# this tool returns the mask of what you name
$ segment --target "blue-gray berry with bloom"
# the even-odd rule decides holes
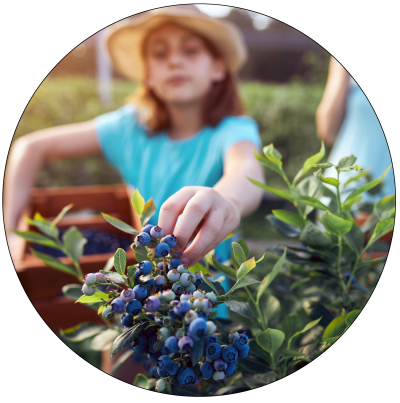
[[[184,273],[189,273],[189,269],[187,265],[186,264],[182,264],[177,267],[177,268],[179,272],[179,273],[183,274]]]
[[[111,308],[112,307],[109,307],[105,308],[102,312],[102,314],[103,318],[109,320],[113,318],[114,317],[114,313]]]
[[[175,299],[176,295],[174,291],[170,289],[169,289],[165,291],[164,290],[163,294],[165,302],[168,302],[166,303],[173,301]]]
[[[120,297],[125,303],[132,301],[134,298],[135,300],[135,294],[133,290],[129,288],[127,288],[121,292]]]
[[[97,282],[96,274],[92,273],[90,273],[86,275],[84,280],[86,285],[89,286],[91,286]]]
[[[207,330],[207,325],[206,321],[202,318],[199,317],[195,319],[190,323],[189,328],[188,335],[195,341],[197,341],[201,339],[205,334]]]
[[[177,269],[173,269],[169,271],[167,275],[168,279],[173,283],[179,281],[181,275],[180,274]]]
[[[214,370],[213,366],[209,363],[205,362],[207,363],[203,363],[200,367],[200,371],[203,377],[203,378],[208,379],[212,377],[214,372]]]
[[[223,346],[222,349],[221,356],[227,363],[236,361],[238,357],[238,351],[234,346],[228,345],[230,346]]]
[[[189,284],[189,286],[185,287],[185,292],[189,292],[193,293],[196,289],[196,288],[195,284],[191,283],[193,284]]]
[[[166,327],[170,327],[174,326],[175,322],[175,319],[170,316],[165,316],[162,321],[163,325]]]
[[[216,332],[217,328],[214,322],[210,321],[207,321],[207,327],[206,336],[210,336],[214,334]]]
[[[158,258],[162,258],[167,256],[170,252],[170,247],[165,243],[159,243],[159,244],[155,246],[155,257]]]
[[[150,235],[154,238],[158,239],[162,237],[163,235],[163,231],[161,227],[157,226],[156,226],[150,229]]]
[[[193,320],[197,318],[198,316],[196,312],[192,310],[190,310],[185,314],[184,321],[185,319],[185,323],[190,324]]]
[[[174,310],[175,314],[181,317],[185,315],[190,309],[190,303],[187,301],[180,301],[179,303],[175,305]]]
[[[158,381],[157,379],[156,386],[156,390],[160,392],[163,392],[164,391],[166,387],[166,383],[164,379],[159,379]]]
[[[123,313],[125,310],[125,304],[123,300],[119,298],[115,298],[111,303],[111,308],[114,313],[119,314]]]
[[[136,236],[134,243],[138,246],[146,246],[150,244],[151,239],[150,235],[146,232],[143,232]]]
[[[210,292],[205,294],[205,298],[206,298],[210,300],[215,304],[216,303],[218,299],[214,292]]]
[[[172,291],[176,294],[180,295],[181,294],[186,291],[185,290],[184,288],[179,282],[175,282],[177,283],[174,283],[172,287]]]
[[[160,340],[165,342],[168,337],[170,337],[171,333],[170,329],[166,327],[163,327],[159,329],[157,333],[157,338]]]
[[[149,261],[142,261],[139,265],[139,271],[141,275],[146,275],[151,274],[152,270],[153,270],[153,266],[151,262]]]
[[[133,289],[134,294],[135,292],[135,298],[141,300],[147,297],[147,289],[144,285],[140,284],[138,285],[136,285]]]
[[[215,371],[213,375],[213,379],[217,382],[221,382],[225,377],[225,373],[222,371]]]
[[[227,367],[227,362],[220,358],[220,359],[215,360],[213,364],[215,370],[218,371],[225,371],[225,370]]]
[[[86,284],[85,283],[82,287],[82,293],[87,296],[91,296],[95,294],[96,290],[96,288],[91,286],[89,286]]]
[[[169,336],[165,341],[165,347],[167,347],[171,352],[172,353],[178,353],[180,350],[179,346],[178,348],[178,343],[179,339],[175,336]]]
[[[192,348],[194,343],[192,338],[188,336],[184,336],[180,338],[178,342],[178,346],[181,351],[189,352]]]
[[[166,284],[166,280],[164,276],[160,275],[159,275],[154,278],[156,286],[160,287],[165,285]]]
[[[221,356],[222,351],[222,347],[217,343],[210,343],[206,348],[206,355],[207,357],[212,359],[215,360],[219,359]]]
[[[131,300],[126,306],[126,312],[129,313],[134,316],[138,315],[141,311],[142,309],[142,305],[140,301],[138,300]]]
[[[191,273],[184,273],[181,275],[180,282],[184,287],[188,287],[189,285],[194,283],[196,280],[195,281],[195,276]]]
[[[183,368],[178,372],[177,379],[180,385],[186,385],[194,383],[195,377],[194,371],[191,369],[187,367],[185,368]]]
[[[160,308],[161,304],[160,300],[156,297],[154,296],[150,296],[145,300],[144,305],[145,309],[150,312],[155,312]]]
[[[185,291],[185,292],[181,294],[180,299],[181,301],[185,300],[186,301],[190,300],[192,297],[192,293],[188,291]]]

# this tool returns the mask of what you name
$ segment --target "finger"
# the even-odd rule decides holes
[[[176,223],[179,216],[183,211],[187,203],[194,195],[198,191],[197,187],[184,187],[167,199],[162,205],[160,209],[158,224],[163,230],[164,235],[173,234]]]
[[[192,244],[184,251],[182,258],[185,262],[187,261],[191,264],[200,260],[208,252],[213,249],[212,245],[218,245],[217,241],[221,236],[221,231],[223,228],[227,215],[222,208],[215,208],[210,211],[205,220],[204,224],[196,236]]]
[[[177,239],[177,243],[180,248],[183,248],[188,242],[198,226],[211,207],[213,202],[213,198],[209,192],[199,191],[187,203],[179,219],[175,229],[174,234]]]

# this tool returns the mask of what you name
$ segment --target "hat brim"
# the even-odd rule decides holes
[[[127,24],[115,28],[109,35],[106,40],[106,45],[113,63],[116,68],[124,75],[129,78],[136,81],[142,81],[144,78],[144,64],[141,47],[143,39],[153,30],[168,22],[172,22],[190,30],[200,34],[214,44],[217,49],[225,60],[229,69],[232,73],[236,73],[244,63],[247,57],[246,47],[242,36],[238,30],[233,24],[216,20],[208,17],[188,15],[184,16],[158,13],[154,15],[139,19],[135,24]]]

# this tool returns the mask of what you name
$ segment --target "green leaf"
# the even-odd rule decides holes
[[[297,200],[298,202],[306,205],[311,206],[318,209],[326,211],[327,210],[329,210],[329,208],[317,199],[313,197],[305,196],[301,196],[297,198]]]
[[[311,197],[318,200],[323,196],[331,198],[331,205],[332,203],[332,197],[328,192],[332,193],[329,188],[325,186],[313,175],[306,177],[298,183],[295,187],[295,191],[298,195]],[[313,206],[301,204],[299,207],[304,211],[304,216],[307,216],[314,208]],[[336,195],[333,195],[333,199],[336,199]]]
[[[347,187],[350,183],[358,181],[360,179],[365,176],[369,174],[370,169],[369,168],[365,170],[364,170],[359,174],[349,179],[345,182],[343,188]]]
[[[361,310],[353,310],[346,315],[345,319],[345,323],[348,328],[355,320],[358,316],[360,314]]]
[[[289,349],[291,342],[295,337],[301,334],[306,332],[318,324],[322,317],[319,318],[313,321],[308,323],[301,331],[298,331],[289,339],[288,348]]]
[[[292,312],[288,315],[287,315],[283,321],[282,327],[285,334],[287,340],[289,340],[296,332],[300,331],[303,327],[303,323],[299,315],[295,312]]]
[[[274,296],[270,294],[264,294],[261,298],[259,304],[264,320],[265,325],[269,327],[273,325],[278,322],[282,311],[281,305],[279,300]]]
[[[214,291],[218,298],[219,294],[220,295],[219,293],[211,281],[204,275],[202,271],[201,270],[200,274],[203,281],[206,284]]]
[[[236,290],[250,285],[260,283],[259,281],[248,277],[246,277],[239,280],[237,281],[231,289],[225,294],[228,295],[234,291],[236,291]]]
[[[57,224],[69,210],[73,207],[73,203],[72,203],[67,206],[65,206],[62,210],[51,223],[53,226],[57,225]]]
[[[145,203],[143,198],[139,192],[137,188],[132,195],[131,198],[131,202],[134,209],[139,216],[141,216],[144,210],[144,207]]]
[[[88,303],[101,302],[104,300],[108,300],[109,298],[108,294],[107,294],[103,292],[96,292],[91,296],[82,295],[75,303]]]
[[[374,205],[374,214],[381,220],[390,217],[394,211],[395,207],[395,194],[392,194],[394,195],[384,197],[380,200]]]
[[[125,282],[121,275],[115,272],[108,272],[101,270],[100,269],[100,273],[102,273],[108,281],[109,280],[110,280],[116,284],[121,285],[125,285]]]
[[[152,198],[151,198],[145,203],[142,214],[140,218],[141,223],[142,227],[144,227],[152,216],[154,215],[156,211],[156,207],[154,203]]]
[[[322,338],[323,341],[328,338],[339,336],[342,334],[346,327],[345,318],[347,317],[344,315],[334,319],[327,327],[324,332]]]
[[[219,271],[225,274],[231,280],[236,281],[236,273],[234,269],[228,266],[223,265],[217,261],[214,257],[215,256],[212,256],[210,257],[211,261],[210,263]]]
[[[370,239],[366,247],[367,250],[374,242],[375,242],[380,238],[392,230],[393,230],[394,226],[394,217],[390,217],[382,220],[378,222]]]
[[[279,330],[270,328],[256,336],[256,339],[259,346],[272,355],[277,351],[282,344],[285,338],[285,334]]]
[[[244,251],[239,243],[235,242],[232,242],[232,249],[233,255],[240,267],[246,260],[246,256]]]
[[[62,293],[68,298],[74,301],[78,300],[82,295],[82,285],[78,284],[69,284],[62,287]]]
[[[248,260],[241,264],[236,274],[237,275],[237,279],[240,280],[245,276],[253,269],[257,266],[256,265],[254,257],[252,257],[252,258]]]
[[[348,233],[344,235],[344,238],[347,243],[352,249],[352,250],[358,254],[360,253],[363,247],[364,243],[364,235],[359,226],[354,222],[351,229]]]
[[[121,355],[112,367],[111,374],[112,375],[114,375],[117,369],[128,359],[132,356],[134,352],[133,349],[130,349]]]
[[[202,359],[204,351],[204,346],[205,334],[201,339],[193,343],[193,346],[190,352],[191,361],[194,368],[198,363]]]
[[[210,274],[209,270],[206,267],[199,263],[196,263],[196,264],[192,266],[191,265],[189,269],[191,273],[200,273],[202,270],[204,273],[205,274]],[[212,264],[212,257],[208,255],[209,263]]]
[[[326,247],[331,245],[332,241],[330,237],[322,231],[315,225],[309,221],[308,221],[300,236],[300,240],[304,245],[309,246],[317,246]]]
[[[268,192],[276,195],[289,201],[294,202],[294,200],[292,196],[284,190],[281,190],[270,187],[258,181],[247,177],[248,180],[252,183]]]
[[[228,306],[230,310],[237,313],[247,317],[250,318],[252,317],[252,313],[249,304],[245,302],[241,302],[234,300],[229,300],[225,302],[226,306]]]
[[[149,389],[149,382],[147,377],[142,374],[137,374],[133,383],[133,385],[144,389]]]
[[[122,248],[118,248],[115,254],[114,255],[114,266],[118,274],[122,276],[125,274],[125,270],[127,261],[127,257],[125,252]]]
[[[140,323],[127,330],[118,336],[114,341],[112,345],[110,350],[110,354],[111,358],[115,355],[133,342],[145,329],[148,325],[148,322],[140,322]]]
[[[50,255],[45,254],[34,250],[34,249],[30,248],[30,252],[42,261],[49,266],[66,273],[70,274],[74,276],[79,277],[79,275],[75,269],[70,266],[63,263],[58,259]]]
[[[342,206],[343,210],[348,211],[350,211],[352,206],[357,203],[358,203],[362,200],[362,196],[358,196],[343,203]]]
[[[283,254],[278,260],[275,264],[271,272],[265,276],[260,285],[258,289],[257,298],[257,303],[258,303],[261,297],[271,283],[275,278],[277,275],[281,270],[286,259],[286,246]]]
[[[339,182],[337,179],[329,177],[324,177],[322,174],[322,173],[321,169],[315,172],[314,173],[315,177],[322,182],[333,186],[338,187],[340,183]]]
[[[323,162],[325,163],[314,164],[312,167],[323,169],[327,169],[334,166],[333,164],[328,162]]]
[[[120,332],[114,329],[109,328],[95,336],[91,342],[90,347],[92,350],[97,351],[106,351],[110,349],[112,345],[112,344],[118,335],[120,335]]]
[[[54,248],[55,249],[60,249],[59,245],[51,239],[39,233],[38,233],[31,231],[20,231],[11,229],[12,232],[30,242],[43,245]]]
[[[78,263],[81,258],[83,254],[84,246],[87,242],[87,240],[75,226],[72,226],[64,233],[62,237],[65,249],[69,252],[74,262]]]
[[[318,220],[322,223],[325,229],[328,233],[332,233],[339,236],[342,236],[348,233],[351,229],[353,225],[352,221],[344,219],[333,214],[328,211],[325,211],[318,216]]]
[[[248,344],[250,348],[251,353],[260,358],[264,360],[269,366],[271,363],[271,357],[264,349],[260,347],[255,338],[251,339],[249,339]]]
[[[270,370],[270,367],[266,364],[264,360],[262,360],[253,354],[251,352],[250,354],[247,358],[243,359],[240,360],[240,367],[244,368],[247,372],[258,374],[264,374]]]
[[[51,222],[44,219],[39,213],[35,213],[34,220],[29,219],[28,217],[24,217],[25,221],[39,229],[43,234],[50,236],[55,239],[58,239],[59,232],[57,227],[53,226]]]
[[[134,266],[128,266],[127,269],[127,273],[129,281],[129,285],[132,289],[135,284],[135,279],[136,275],[135,273],[139,270],[137,266],[133,265]]]
[[[133,228],[133,227],[118,219],[103,213],[101,213],[105,220],[115,227],[124,232],[129,234],[138,235],[139,233],[138,231]]]
[[[281,350],[280,353],[282,357],[286,358],[290,358],[303,356],[306,354],[297,351],[291,350]]]
[[[295,185],[300,178],[309,171],[313,165],[317,164],[325,155],[325,149],[324,142],[321,142],[321,147],[320,151],[316,154],[308,158],[304,163],[302,169],[298,172],[293,181],[293,185]]]
[[[263,152],[266,158],[271,162],[280,167],[282,166],[282,160],[281,162],[282,156],[279,151],[275,149],[273,144],[271,143],[270,145],[266,146],[263,148]]]
[[[105,330],[107,326],[86,322],[74,327],[60,331],[61,335],[63,335],[67,340],[75,342],[79,342],[88,338],[92,337]]]
[[[131,248],[135,253],[135,259],[139,262],[146,261],[150,261],[149,257],[148,256],[149,251],[148,251],[147,247],[143,246],[138,246],[134,243],[131,244]]]
[[[271,224],[276,228],[279,233],[287,237],[294,238],[296,238],[300,236],[301,232],[301,230],[297,227],[287,223],[279,219],[275,216],[272,214],[268,214],[266,217]]]
[[[282,172],[279,166],[278,166],[271,162],[266,158],[265,157],[260,155],[255,152],[254,153],[256,158],[262,165],[271,170],[279,174],[283,173]]]
[[[304,228],[306,224],[306,220],[302,219],[304,218],[302,217],[297,214],[292,213],[285,210],[271,210],[275,217],[284,222],[295,226],[301,229],[303,229]]]
[[[243,251],[244,251],[246,259],[244,260],[247,260],[249,256],[250,252],[249,248],[246,242],[242,239],[240,239],[237,243],[241,246]]]
[[[357,157],[353,155],[351,155],[347,157],[343,157],[339,162],[337,166],[337,169],[340,170],[340,169],[349,167],[353,166],[357,159]]]
[[[333,337],[329,337],[325,339],[324,338],[324,342],[330,343],[332,344],[337,341],[340,337],[341,336],[337,336]]]
[[[345,202],[350,200],[371,189],[378,185],[385,177],[391,168],[392,166],[390,165],[378,179],[373,180],[362,186],[358,189],[354,191],[346,198]]]

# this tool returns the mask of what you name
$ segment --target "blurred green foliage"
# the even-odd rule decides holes
[[[290,180],[296,173],[296,169],[306,157],[318,151],[320,144],[316,141],[315,112],[323,93],[324,85],[320,83],[306,84],[297,80],[284,85],[258,82],[246,82],[240,84],[240,90],[248,114],[257,121],[264,144],[273,143],[282,152],[284,165]],[[88,77],[72,76],[64,76],[55,78],[47,78],[40,86],[30,101],[18,125],[14,139],[31,132],[50,127],[89,120],[105,112],[117,109],[125,102],[126,97],[133,93],[136,87],[136,83],[128,81],[115,80],[113,87],[113,104],[106,108],[102,107],[98,96],[96,80]],[[51,161],[42,167],[37,178],[36,187],[54,186],[65,186],[122,183],[122,179],[116,170],[107,163],[102,156],[91,155],[64,161]],[[272,184],[279,184],[280,178],[268,173],[267,181]]]

